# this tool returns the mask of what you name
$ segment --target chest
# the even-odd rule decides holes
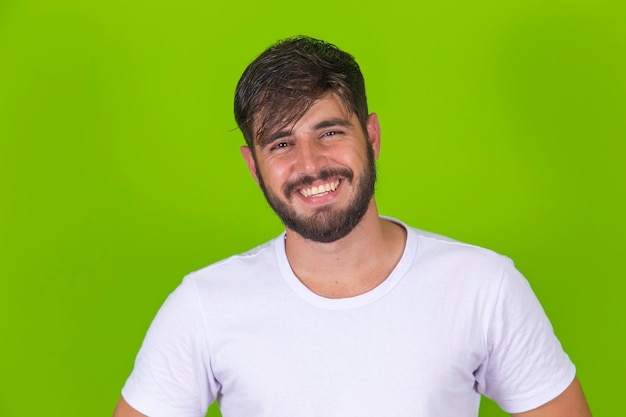
[[[435,407],[453,397],[464,403],[461,409],[470,410],[474,407],[466,403],[476,401],[473,373],[486,355],[481,333],[472,312],[438,306],[413,298],[405,301],[400,297],[392,302],[380,303],[348,311],[317,310],[307,305],[276,302],[271,305],[257,305],[248,312],[226,320],[215,334],[212,345],[213,374],[221,385],[221,406],[224,416],[230,407],[249,407],[246,412],[261,416],[302,415],[303,408],[311,411],[309,415],[332,416],[417,415],[415,411]],[[396,407],[392,414],[389,407]]]

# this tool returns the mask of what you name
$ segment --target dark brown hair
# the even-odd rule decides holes
[[[365,134],[368,112],[364,81],[361,71],[353,56],[324,41],[304,36],[298,36],[279,41],[267,49],[247,67],[238,83],[235,94],[234,112],[236,121],[243,134],[247,144],[254,153],[254,142],[265,135],[297,121],[316,101],[330,91],[335,92],[350,113],[356,114]]]

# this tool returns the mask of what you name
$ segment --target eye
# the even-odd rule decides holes
[[[290,144],[289,142],[281,141],[282,142],[277,142],[270,147],[270,149],[271,151],[283,149],[291,145]]]
[[[335,130],[331,131],[325,132],[322,134],[322,137],[331,137],[339,134],[342,132]]]

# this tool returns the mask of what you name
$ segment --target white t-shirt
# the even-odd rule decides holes
[[[295,277],[286,258],[283,235],[242,255],[231,257],[189,275],[165,302],[150,327],[122,394],[127,403],[150,417],[204,417],[208,406],[217,399],[224,417],[412,417],[477,417],[481,393],[493,399],[507,412],[523,412],[542,405],[563,392],[575,377],[575,368],[556,339],[551,326],[530,287],[509,259],[490,251],[404,226],[408,231],[404,255],[388,278],[372,291],[351,298],[328,299],[311,292]]]

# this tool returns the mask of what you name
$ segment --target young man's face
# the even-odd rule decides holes
[[[327,243],[340,239],[349,233],[361,219],[369,207],[373,195],[376,176],[374,160],[378,158],[380,133],[376,114],[369,115],[367,124],[368,136],[364,133],[356,115],[348,113],[340,100],[335,94],[329,93],[319,100],[293,125],[270,133],[255,144],[255,159],[248,147],[242,147],[242,152],[250,170],[262,189],[269,204],[279,216],[287,228],[310,240]]]

